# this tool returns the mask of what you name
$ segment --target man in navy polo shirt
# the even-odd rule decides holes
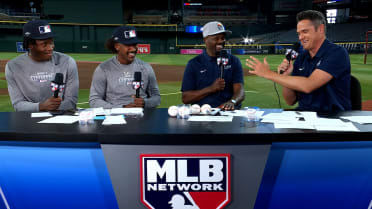
[[[297,109],[302,110],[322,112],[331,112],[349,110],[351,109],[350,94],[350,63],[349,56],[346,49],[332,43],[326,38],[326,22],[323,14],[317,11],[310,10],[297,13],[297,33],[304,50],[295,61],[294,64],[285,59],[278,67],[278,72],[283,72],[283,74],[278,74],[270,70],[270,67],[265,58],[263,63],[253,57],[246,60],[246,65],[252,69],[250,72],[259,76],[273,81],[283,86],[283,97],[290,106],[299,103]]]
[[[204,41],[206,45],[206,50],[201,54],[190,60],[187,65],[184,74],[182,84],[182,101],[186,104],[192,104],[196,103],[200,105],[207,104],[211,105],[213,107],[218,107],[224,110],[230,110],[239,109],[244,98],[243,75],[242,67],[239,59],[233,55],[227,53],[227,63],[224,67],[223,75],[221,79],[221,71],[217,63],[217,54],[221,52],[224,47],[226,39],[225,38],[226,33],[231,34],[231,31],[226,30],[220,22],[214,21],[206,24],[202,27]]]

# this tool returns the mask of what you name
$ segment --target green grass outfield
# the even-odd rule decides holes
[[[243,107],[248,107],[256,106],[262,108],[279,108],[279,103],[277,95],[275,91],[273,82],[267,80],[256,76],[248,76],[244,78],[245,83],[244,88],[246,92]],[[353,75],[358,78],[362,86],[362,100],[372,100],[372,55],[368,56],[367,65],[363,64],[364,58],[364,54],[351,54],[350,56],[352,72]],[[164,83],[160,83],[159,87],[161,95],[161,103],[160,107],[168,107],[171,105],[176,105],[181,104],[181,93],[180,95],[181,80],[180,82]],[[168,65],[176,65],[185,66],[188,61],[196,55],[153,54],[151,55],[136,55],[141,59],[146,62]],[[71,53],[70,55],[77,61],[103,61],[114,55],[110,54],[81,54]],[[272,70],[275,70],[284,57],[283,55],[254,55],[261,60],[266,56]],[[88,108],[89,89],[81,89],[79,92],[79,97],[78,106],[82,108]],[[8,96],[0,95],[0,111],[13,111]],[[0,53],[0,59],[11,59],[17,56],[17,53]],[[249,55],[238,55],[238,58],[241,60],[244,70],[249,70],[245,65],[245,60]],[[6,88],[6,81],[1,79],[0,80],[0,88]],[[291,108],[285,104],[284,99],[280,96],[282,108]],[[281,93],[281,87],[277,85],[279,96]],[[0,78],[4,78],[4,73],[0,73]]]

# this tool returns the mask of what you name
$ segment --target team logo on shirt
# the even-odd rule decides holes
[[[316,65],[317,67],[321,64],[321,60],[320,59]]]
[[[227,65],[223,68],[226,70],[231,69],[231,65]]]
[[[133,73],[128,72],[124,72],[119,76],[118,80],[119,84],[124,84],[128,85],[128,86],[132,84],[133,77]]]
[[[141,200],[146,207],[150,209],[182,209],[220,209],[225,207],[230,201],[230,154],[140,154],[141,196]]]
[[[37,72],[37,73],[30,75],[30,79],[31,81],[35,81],[41,83],[42,83],[50,81],[54,80],[53,79],[53,77],[54,73],[44,72]]]

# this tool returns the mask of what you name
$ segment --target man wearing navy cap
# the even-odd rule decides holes
[[[115,29],[111,38],[106,41],[106,48],[117,55],[101,63],[95,70],[92,81],[90,91],[89,103],[91,107],[115,108],[124,107],[130,108],[130,107],[153,108],[159,105],[161,100],[157,82],[154,71],[150,65],[136,58],[138,40],[135,28],[128,26],[122,26]],[[140,73],[140,85],[135,79],[135,73]],[[137,98],[136,96],[136,92],[139,84],[139,93]]]
[[[54,35],[48,22],[41,20],[31,20],[24,25],[23,30],[23,46],[28,52],[17,57],[7,63],[5,71],[9,94],[15,111],[45,111],[66,110],[75,109],[78,97],[79,86],[78,73],[76,62],[68,55],[54,51]],[[55,99],[50,82],[54,80],[56,73],[62,73],[64,85],[60,85],[58,97]]]
[[[182,101],[186,104],[192,104],[196,103],[200,105],[207,104],[211,105],[213,107],[218,107],[224,110],[230,110],[239,109],[243,100],[244,100],[243,73],[240,60],[232,54],[227,54],[227,60],[222,77],[220,68],[217,63],[218,59],[217,55],[221,52],[224,47],[226,41],[225,36],[227,34],[231,34],[231,31],[225,30],[224,26],[220,22],[214,21],[206,24],[202,27],[204,41],[206,45],[206,50],[202,53],[189,61],[184,72],[182,84]]]

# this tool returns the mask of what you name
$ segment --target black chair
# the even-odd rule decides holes
[[[361,110],[362,108],[362,100],[361,87],[360,83],[357,78],[351,75],[350,92],[350,97],[352,110]]]

